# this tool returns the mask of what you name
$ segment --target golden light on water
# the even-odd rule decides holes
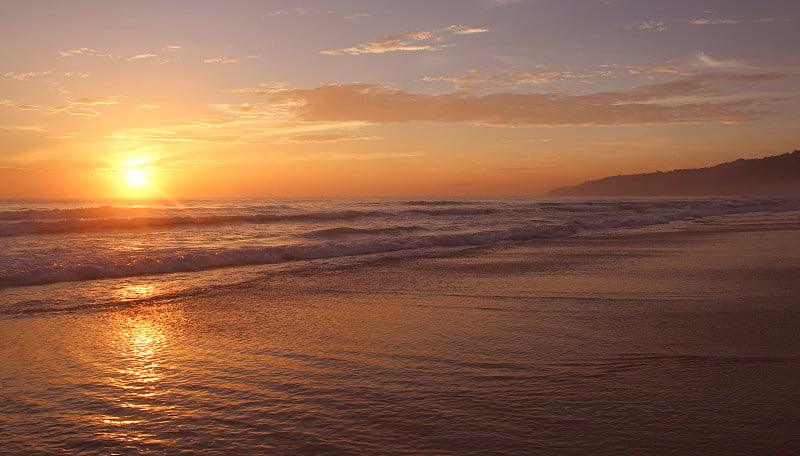
[[[121,301],[127,301],[147,298],[154,295],[158,290],[158,286],[155,284],[127,284],[114,291],[115,298]]]
[[[172,367],[168,348],[175,336],[177,320],[182,320],[180,311],[158,307],[131,309],[112,314],[106,324],[107,347],[114,353],[114,362],[105,381],[115,392],[107,398],[122,408],[119,413],[98,415],[96,419],[108,427],[107,436],[122,441],[138,441],[154,443],[155,436],[145,427],[146,421],[141,416],[159,416],[168,409],[163,400],[173,392],[164,386],[164,381],[171,376]],[[134,299],[146,297],[158,292],[158,286],[153,284],[130,284],[121,288],[117,293],[120,299]]]

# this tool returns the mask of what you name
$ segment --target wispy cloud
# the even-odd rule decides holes
[[[289,143],[310,143],[333,142],[363,140],[371,140],[380,139],[379,137],[371,135],[349,134],[310,134],[308,135],[298,135],[282,139],[280,142]]]
[[[696,55],[696,64],[701,67],[711,68],[716,70],[747,69],[753,69],[753,67],[742,60],[736,59],[717,59],[713,58],[700,50]]]
[[[671,28],[661,21],[648,20],[631,24],[626,26],[627,29],[646,30],[652,30],[660,32],[664,32],[672,30]]]
[[[0,130],[21,131],[42,132],[46,132],[46,129],[44,127],[32,125],[0,125]]]
[[[448,31],[454,34],[461,35],[489,32],[489,30],[484,28],[469,27],[465,26],[457,25],[451,25],[442,30]]]
[[[365,17],[369,17],[371,15],[368,13],[358,13],[350,15],[344,17],[344,19],[350,20],[357,19]]]
[[[670,67],[656,67],[652,68],[648,68],[644,70],[650,72],[667,73],[671,73],[675,74],[682,73],[682,71],[676,68]]]
[[[68,102],[68,104],[49,108],[49,114],[56,114],[60,113],[87,118],[94,118],[99,117],[102,113],[99,108],[120,104],[121,100],[125,98],[122,94],[109,97],[79,98]]]
[[[689,20],[689,23],[697,25],[708,25],[731,24],[737,24],[743,21],[735,19],[719,18],[700,18],[696,19]]]
[[[4,73],[4,77],[22,81],[31,78],[39,76],[45,76],[51,73],[48,71],[40,71],[36,72],[19,73],[11,72]]]
[[[102,113],[96,109],[88,108],[84,106],[71,104],[72,105],[64,105],[51,108],[50,113],[55,114],[61,113],[70,115],[75,116],[87,118],[94,118],[99,117]]]
[[[65,51],[58,52],[60,57],[67,57],[79,55],[86,55],[104,57],[113,57],[112,55],[100,53],[96,50],[91,48],[85,47],[81,47]]]
[[[158,54],[146,53],[141,53],[127,58],[126,60],[131,61],[137,60],[154,58],[159,56]]]
[[[685,71],[672,67],[648,67],[644,68],[628,67],[627,73],[637,75],[641,74],[645,75],[653,73],[674,74],[681,74],[686,75],[690,74]],[[651,76],[644,76],[647,77],[653,77]]]
[[[451,45],[444,43],[445,34],[465,35],[488,32],[488,29],[463,26],[459,25],[452,25],[441,29],[424,31],[410,31],[400,34],[390,36],[347,48],[320,51],[321,54],[332,55],[339,55],[348,54],[352,55],[369,54],[377,54],[398,51],[438,51]]]
[[[240,59],[239,57],[227,56],[228,57],[223,57],[211,58],[203,60],[203,63],[210,64],[229,64],[238,62]]]
[[[491,8],[500,8],[516,4],[520,4],[528,2],[526,0],[483,0],[484,5]]]
[[[32,72],[19,73],[17,72],[7,72],[2,75],[3,77],[20,81],[24,81],[34,79],[47,79],[54,80],[58,78],[84,78],[90,76],[86,73],[70,72],[38,71],[34,71]]]
[[[138,53],[131,56],[114,55],[110,53],[102,53],[93,48],[85,47],[82,47],[59,52],[59,57],[86,56],[91,56],[109,58],[119,60],[130,61],[147,60],[159,63],[166,63],[172,60],[166,56],[164,56],[148,51]],[[163,47],[162,50],[168,53],[174,53],[183,47],[179,45],[171,44]]]
[[[119,95],[108,97],[84,98],[80,98],[72,102],[72,104],[77,105],[115,105],[120,103],[120,99],[125,97]]]
[[[36,110],[40,110],[41,108],[40,106],[25,104],[20,104],[8,99],[0,99],[0,106],[5,106],[9,108],[16,108],[16,109],[29,111]]]
[[[334,122],[357,121],[372,123],[431,122],[466,123],[511,127],[538,126],[663,124],[678,123],[734,123],[750,121],[767,113],[756,108],[758,100],[748,99],[721,102],[713,99],[725,92],[713,83],[744,83],[770,80],[781,76],[774,75],[703,74],[689,77],[682,77],[666,83],[643,86],[627,92],[609,92],[586,95],[576,95],[533,93],[500,93],[470,96],[463,93],[432,94],[412,93],[374,84],[353,84],[324,86],[312,89],[291,89],[273,93],[270,97],[271,102],[291,106],[289,110],[294,120],[309,122]],[[689,99],[682,103],[674,103],[675,98]]]
[[[424,77],[423,80],[428,82],[441,81],[452,82],[457,89],[477,89],[487,85],[492,86],[504,86],[530,84],[541,84],[550,83],[574,77],[574,73],[567,71],[552,71],[524,72],[505,70],[498,70],[490,71],[474,69],[469,69],[466,76],[454,77]]]
[[[143,103],[133,108],[136,110],[149,110],[158,109],[161,107],[160,106],[152,104],[147,103]]]
[[[331,13],[331,11],[325,10],[318,10],[299,6],[292,9],[286,10],[277,10],[266,13],[271,16],[291,15],[295,15],[306,16],[306,15]]]

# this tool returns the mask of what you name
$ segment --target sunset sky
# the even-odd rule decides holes
[[[602,0],[250,1],[38,1],[0,2],[0,197],[28,198],[39,197],[101,198],[169,195],[174,197],[245,196],[539,195],[553,188],[603,176],[712,165],[729,160],[779,154],[800,148],[800,4],[797,0],[725,1]]]

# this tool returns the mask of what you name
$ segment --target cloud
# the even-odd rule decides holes
[[[292,143],[309,143],[332,142],[360,140],[371,140],[380,139],[379,137],[370,135],[342,134],[310,134],[308,135],[299,135],[283,139],[281,142]]]
[[[661,21],[651,21],[644,21],[632,24],[626,26],[627,29],[648,30],[654,30],[660,32],[665,32],[671,30],[671,28]]]
[[[66,105],[62,106],[51,108],[51,113],[63,113],[74,116],[89,118],[94,118],[99,117],[102,113],[94,109],[73,105]]]
[[[203,60],[203,63],[209,64],[213,63],[222,64],[226,64],[235,63],[239,61],[239,57],[230,56],[226,56],[228,57],[224,57],[212,58]]]
[[[513,144],[514,143],[524,143],[522,144],[531,143],[547,143],[552,142],[552,138],[539,138],[535,139],[521,139],[507,140],[504,142]]]
[[[115,105],[120,103],[119,99],[123,97],[118,95],[116,96],[108,97],[86,98],[81,98],[76,100],[71,103],[74,105]]]
[[[701,18],[697,19],[693,19],[688,22],[696,25],[708,25],[729,24],[734,24],[741,23],[741,20],[720,18]]]
[[[40,71],[38,72],[30,72],[24,73],[8,72],[3,74],[3,76],[9,78],[22,81],[33,77],[42,76],[46,76],[52,73],[48,71]]]
[[[62,57],[77,55],[84,54],[94,54],[96,51],[93,49],[88,48],[84,47],[80,47],[82,48],[78,48],[67,51],[62,51],[58,53]]]
[[[470,27],[458,25],[452,25],[441,29],[425,31],[410,31],[400,34],[390,36],[347,48],[320,51],[321,54],[330,55],[339,55],[348,54],[352,55],[369,54],[377,54],[398,51],[438,51],[451,45],[443,43],[445,33],[463,35],[488,32],[488,29]]]
[[[23,131],[40,132],[44,132],[46,131],[43,127],[39,126],[29,125],[0,125],[0,130]]]
[[[142,53],[130,57],[125,60],[129,61],[147,59],[155,57],[160,57],[156,54],[148,53]]]
[[[525,3],[527,0],[483,0],[484,4],[491,8],[497,8],[509,6],[511,5]]]
[[[480,28],[466,27],[468,26],[451,25],[444,29],[454,34],[461,35],[489,32],[489,29]]]
[[[706,53],[699,51],[696,55],[697,64],[700,66],[715,69],[750,69],[754,68],[741,60],[735,59],[715,59],[707,55]]]
[[[299,6],[291,10],[286,10],[274,11],[266,13],[273,16],[284,15],[308,15],[318,13],[320,12]]]
[[[429,82],[444,81],[454,83],[457,89],[477,89],[484,85],[505,86],[527,84],[540,84],[551,83],[576,76],[572,73],[567,71],[554,71],[524,72],[505,70],[488,71],[475,69],[469,69],[466,76],[456,77],[423,77],[422,79]]]
[[[344,19],[351,20],[360,18],[364,17],[368,17],[371,15],[368,13],[358,13],[350,15],[344,17]]]
[[[90,118],[97,118],[103,113],[94,107],[101,107],[120,104],[120,100],[124,98],[121,94],[109,97],[81,98],[69,102],[69,104],[50,108],[50,114],[64,113],[69,115]]]
[[[133,108],[136,110],[149,110],[158,109],[161,107],[160,106],[152,104],[144,103]]]
[[[412,93],[375,84],[355,84],[331,85],[308,89],[289,89],[268,95],[271,103],[286,106],[294,120],[309,122],[338,122],[357,121],[373,123],[433,122],[466,123],[510,127],[587,125],[619,125],[726,122],[733,123],[750,121],[766,113],[755,109],[757,101],[751,99],[723,102],[710,101],[701,97],[718,96],[724,92],[710,83],[738,83],[762,81],[780,77],[775,75],[731,75],[706,74],[680,78],[666,83],[642,86],[627,92],[611,92],[586,95],[574,95],[535,93],[499,93],[480,95],[467,95],[462,92],[441,94]],[[669,102],[669,98],[698,98],[679,104]]]
[[[40,106],[25,104],[19,104],[7,99],[0,99],[0,106],[5,106],[11,108],[16,108],[20,110],[29,111],[40,110],[41,108]]]
[[[110,55],[98,53],[98,51],[94,49],[86,47],[81,47],[65,51],[58,52],[60,57],[66,57],[78,55],[87,55],[103,57],[114,57]]]
[[[649,68],[644,70],[647,71],[652,72],[667,73],[682,73],[682,71],[678,69],[671,67],[657,67],[653,68]]]
[[[131,61],[144,60],[155,61],[159,63],[165,63],[169,62],[168,58],[152,52],[141,52],[128,57],[99,53],[96,49],[85,47],[81,47],[65,51],[58,52],[60,57],[68,57],[80,55],[92,56],[110,58],[118,60]],[[171,53],[183,48],[179,45],[167,45],[161,49]]]
[[[762,18],[754,19],[753,22],[761,23],[766,22],[773,22],[777,21],[777,18],[773,17],[769,17],[765,18]]]

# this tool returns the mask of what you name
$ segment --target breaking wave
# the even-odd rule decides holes
[[[340,227],[310,231],[301,235],[301,237],[313,239],[333,239],[342,238],[350,236],[373,235],[398,235],[415,232],[428,231],[428,229],[415,225],[413,226],[400,226],[377,228],[364,228]]]
[[[0,277],[0,287],[44,284],[48,283],[116,278],[155,274],[197,271],[224,267],[281,263],[293,261],[323,259],[350,256],[386,253],[406,250],[437,247],[453,247],[491,244],[504,241],[563,237],[575,234],[578,230],[577,225],[528,227],[467,233],[440,234],[353,242],[339,242],[323,244],[305,244],[208,250],[175,250],[153,253],[141,259],[110,261],[71,265],[50,265],[33,270]]]
[[[353,203],[334,201],[268,206],[258,202],[244,207],[132,208],[101,206],[86,208],[0,211],[0,248],[0,287],[8,287],[207,270],[224,267],[282,263],[388,253],[420,249],[491,245],[503,242],[572,236],[577,233],[628,227],[639,227],[720,215],[763,212],[800,211],[800,199],[704,199],[551,200],[445,201],[357,201]],[[168,228],[187,227],[168,236],[143,236],[142,231]],[[73,234],[103,230],[119,230],[112,243],[103,243],[103,234]],[[269,230],[245,230],[235,224],[272,224]],[[117,245],[131,245],[128,249],[115,249]]]
[[[0,236],[12,236],[32,234],[45,234],[117,229],[132,230],[141,229],[164,228],[192,225],[217,225],[237,223],[249,223],[262,224],[297,221],[313,222],[318,221],[330,221],[349,220],[386,215],[386,213],[377,211],[367,211],[350,210],[344,211],[284,214],[224,215],[195,216],[141,217],[119,218],[99,218],[95,219],[75,218],[60,220],[33,220],[8,223],[0,226]]]

